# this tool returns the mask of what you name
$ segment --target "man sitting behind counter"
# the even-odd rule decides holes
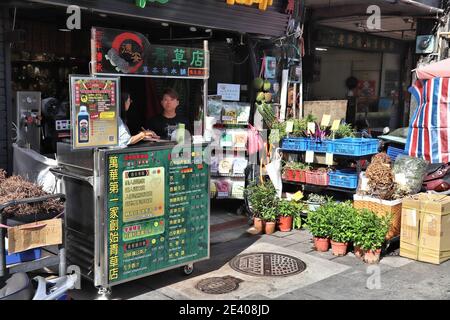
[[[161,103],[163,109],[163,113],[150,119],[147,124],[147,129],[153,130],[162,139],[171,140],[172,134],[177,128],[178,124],[183,124],[187,129],[188,123],[187,119],[180,115],[177,115],[176,110],[179,104],[179,97],[176,91],[170,88],[164,90],[162,98]]]

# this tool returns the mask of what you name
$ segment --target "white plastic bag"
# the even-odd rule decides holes
[[[281,155],[278,148],[274,153],[272,161],[268,164],[266,166],[266,171],[269,176],[269,177],[277,192],[277,195],[280,199],[282,195],[282,183],[281,170],[282,166],[281,162],[282,160]]]

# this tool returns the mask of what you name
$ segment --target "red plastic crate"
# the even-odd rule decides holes
[[[326,171],[307,171],[306,174],[306,183],[315,185],[326,186],[328,185],[329,179],[328,175]]]

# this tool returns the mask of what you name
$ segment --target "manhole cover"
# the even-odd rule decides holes
[[[303,272],[306,268],[306,264],[298,258],[282,254],[272,253],[252,253],[238,256],[230,261],[230,266],[236,271],[246,274],[256,276],[291,276]]]
[[[204,279],[200,281],[196,284],[196,288],[201,291],[205,293],[212,294],[223,294],[228,293],[235,290],[239,287],[239,283],[243,281],[235,277],[229,276],[225,276],[223,277],[213,277]]]

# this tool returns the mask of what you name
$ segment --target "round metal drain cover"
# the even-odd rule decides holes
[[[201,291],[208,294],[223,294],[228,293],[235,290],[239,287],[239,283],[243,281],[235,277],[230,276],[226,276],[222,277],[213,277],[204,279],[200,281],[196,284],[196,288]]]
[[[306,268],[306,264],[298,258],[282,254],[274,253],[251,253],[238,256],[230,261],[230,265],[235,271],[254,276],[291,276],[303,272]]]

